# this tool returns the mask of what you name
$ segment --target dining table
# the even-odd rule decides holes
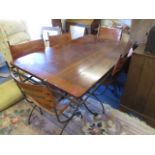
[[[45,51],[32,53],[21,57],[13,61],[12,65],[16,68],[25,72],[31,75],[40,80],[48,82],[48,84],[55,87],[71,96],[76,99],[80,99],[92,88],[100,81],[104,78],[107,73],[112,69],[117,62],[120,57],[120,55],[125,54],[126,48],[126,44],[120,41],[100,40],[96,36],[92,35],[86,35],[86,36],[71,41],[65,44],[59,44],[55,46],[46,48]]]

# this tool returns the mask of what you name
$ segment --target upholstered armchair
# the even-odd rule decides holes
[[[12,44],[16,44],[30,40],[30,37],[27,31],[27,28],[25,22],[21,20],[17,21],[1,20],[0,21],[0,53],[1,51],[4,57],[7,61],[9,64],[12,59],[8,45],[7,41],[8,41]]]
[[[12,44],[16,44],[24,42],[30,40],[30,36],[29,36],[25,22],[21,20],[16,21],[4,20],[0,20],[0,52],[8,63],[9,64],[12,59],[7,41],[8,41]],[[0,111],[1,111],[6,108],[22,99],[22,95],[19,89],[16,84],[10,77],[6,78],[6,80],[2,80],[5,78],[1,77],[0,78]]]

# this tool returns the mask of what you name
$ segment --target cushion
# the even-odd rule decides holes
[[[12,79],[8,81],[1,84],[0,85],[0,111],[15,103],[21,99],[23,98],[23,96],[20,90],[14,81],[14,79],[13,81]]]
[[[4,57],[10,65],[10,61],[12,61],[12,57],[10,52],[9,47],[7,43],[7,41],[10,41],[11,44],[16,44],[30,40],[30,37],[27,31],[27,28],[25,22],[21,20],[14,21],[12,20],[0,20],[0,53],[2,53]]]
[[[8,36],[8,41],[9,39],[10,44],[16,44],[28,41],[30,40],[30,37],[26,32],[22,31],[24,32],[19,32],[12,35]]]
[[[15,21],[11,20],[13,21],[9,20],[10,21],[5,20],[1,22],[1,26],[2,26],[7,36],[14,34],[18,32],[21,32],[26,30],[26,28],[25,23],[20,20],[18,21],[19,20]]]

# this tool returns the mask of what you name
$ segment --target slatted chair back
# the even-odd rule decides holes
[[[120,41],[121,39],[122,33],[122,29],[116,28],[103,27],[99,27],[97,35],[98,40],[99,39],[104,39],[109,40]]]
[[[16,82],[19,87],[26,97],[36,103],[35,104],[40,107],[49,111],[50,111],[55,108],[56,108],[56,102],[54,94],[46,87],[48,86],[40,85],[36,85],[28,83],[24,83],[16,79]]]
[[[35,52],[43,52],[45,49],[45,45],[43,40],[41,39],[37,40],[34,40],[26,42],[20,44],[12,45],[8,42],[8,43],[11,53],[13,60],[14,60],[25,55]]]
[[[52,47],[58,45],[62,45],[66,44],[72,40],[71,38],[71,34],[69,33],[62,33],[61,35],[49,36],[49,43],[50,47]]]
[[[35,85],[37,84],[29,83],[30,82],[25,83],[21,81],[16,77],[15,77],[13,73],[11,71],[11,75],[13,79],[14,79],[18,86],[21,90],[26,99],[29,99],[26,101],[30,101],[32,102],[39,107],[50,114],[55,115],[60,115],[68,108],[69,104],[63,105],[57,102],[56,96],[54,92],[50,89],[46,82],[43,82],[46,84],[41,84]]]

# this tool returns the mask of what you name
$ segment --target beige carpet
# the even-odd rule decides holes
[[[129,115],[121,112],[112,108],[108,105],[104,103],[106,114],[104,115],[100,115],[96,118],[92,117],[87,111],[83,110],[82,111],[85,117],[82,119],[79,117],[74,117],[74,118],[69,124],[65,130],[63,134],[73,135],[84,134],[101,134],[116,135],[120,134],[139,135],[144,134],[146,135],[151,134],[155,134],[155,129],[152,128],[139,119]],[[24,101],[21,102],[4,111],[0,113],[0,134],[3,135],[55,135],[60,133],[62,126],[61,124],[57,122],[56,118],[45,113],[42,115],[37,111],[35,111],[33,116],[31,125],[28,125],[27,122],[28,115],[30,111],[31,107],[29,104]],[[91,99],[89,100],[90,104],[90,108],[93,105],[98,105],[98,104],[95,100]]]

